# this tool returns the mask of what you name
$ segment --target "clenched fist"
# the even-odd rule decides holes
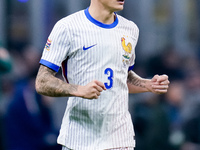
[[[80,94],[78,94],[79,96],[80,97],[88,99],[98,99],[98,98],[103,90],[106,90],[105,85],[101,82],[97,80],[94,80],[92,81],[86,85],[84,86],[78,86],[77,92]]]
[[[166,75],[156,75],[149,81],[148,85],[149,83],[148,87],[149,91],[157,94],[162,94],[166,93],[169,87],[169,83],[170,83],[168,79],[168,76]]]

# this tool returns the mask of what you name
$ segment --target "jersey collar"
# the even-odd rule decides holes
[[[85,14],[88,19],[89,20],[96,25],[100,27],[110,29],[110,28],[114,28],[118,23],[118,18],[116,14],[116,18],[115,21],[111,24],[105,24],[95,19],[91,16],[89,12],[89,8],[88,8],[84,10]]]

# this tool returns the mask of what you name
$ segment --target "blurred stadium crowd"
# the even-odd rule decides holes
[[[143,77],[151,77],[155,74],[167,74],[171,82],[168,93],[164,95],[158,95],[147,93],[130,95],[130,102],[129,106],[136,134],[136,150],[200,150],[200,1],[198,0],[126,0],[125,9],[120,14],[136,23],[140,29],[140,36],[138,44],[136,48],[136,63],[134,69],[136,73]],[[0,105],[0,150],[57,150],[61,147],[55,143],[59,130],[62,118],[67,102],[67,98],[53,98],[42,96],[37,94],[34,87],[34,82],[39,65],[41,54],[47,38],[55,22],[65,16],[78,10],[85,9],[89,4],[89,0],[20,0],[0,0]],[[60,71],[57,76],[62,79]]]

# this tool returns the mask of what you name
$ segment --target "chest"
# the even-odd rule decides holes
[[[136,41],[132,35],[126,30],[122,28],[109,29],[97,28],[99,29],[87,27],[89,28],[83,28],[85,29],[79,28],[77,29],[72,31],[71,37],[70,50],[70,57],[71,57],[77,61],[87,61],[91,63],[97,63],[103,60],[103,61],[107,63],[112,62],[114,63],[119,62],[124,65],[129,65],[131,59],[133,59],[135,54],[135,49]]]

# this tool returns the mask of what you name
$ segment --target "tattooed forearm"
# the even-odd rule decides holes
[[[146,81],[144,80],[132,71],[129,71],[127,81],[128,84],[131,84],[138,87],[142,88],[146,88],[145,85]]]
[[[55,72],[47,67],[41,65],[39,69],[38,74],[36,78],[36,89],[38,93],[43,95],[55,97],[70,96],[74,96],[70,93],[76,92],[78,87],[77,85],[68,84],[61,80],[55,77],[56,72]]]

